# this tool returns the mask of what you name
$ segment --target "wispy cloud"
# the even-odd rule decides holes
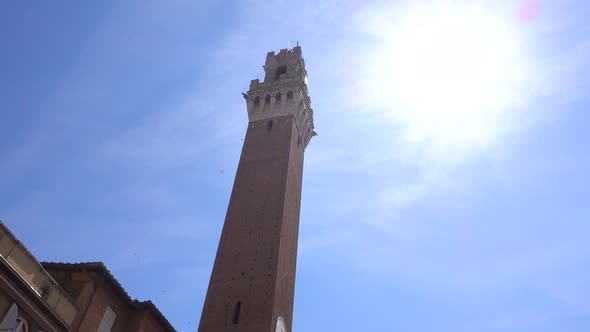
[[[499,55],[501,65],[496,72],[482,71],[503,94],[497,101],[492,90],[481,93],[487,103],[479,109],[437,109],[437,101],[420,94],[420,86],[460,94],[439,81],[429,82],[428,77],[409,82],[402,79],[403,46],[415,47],[412,33],[400,45],[399,32],[408,16],[421,16],[412,10],[429,2],[407,1],[331,1],[294,3],[285,1],[250,1],[226,8],[223,4],[177,1],[143,4],[118,1],[89,33],[76,58],[50,92],[42,116],[24,144],[2,157],[0,184],[9,185],[32,178],[32,188],[3,212],[16,229],[46,231],[76,247],[64,230],[75,222],[80,251],[59,248],[35,231],[28,235],[32,246],[47,246],[42,255],[68,260],[104,259],[115,274],[130,275],[137,269],[162,268],[159,277],[182,286],[158,295],[157,300],[177,309],[176,297],[204,293],[213,256],[195,253],[215,250],[247,120],[244,102],[239,92],[247,90],[250,79],[263,78],[264,53],[301,42],[310,78],[310,90],[318,134],[306,151],[300,250],[301,256],[339,263],[389,285],[392,274],[404,285],[479,294],[510,293],[514,287],[531,289],[569,310],[587,315],[589,290],[581,281],[588,274],[573,267],[587,263],[586,225],[566,214],[552,217],[562,224],[544,225],[513,206],[514,211],[497,211],[494,202],[484,206],[467,206],[503,199],[502,208],[523,197],[497,197],[479,190],[483,182],[497,182],[515,192],[562,165],[558,159],[520,163],[518,171],[497,166],[530,131],[567,113],[563,106],[583,98],[590,85],[590,76],[578,74],[590,70],[588,9],[575,1],[524,1],[538,5],[526,20],[519,20],[519,2],[486,2],[440,1],[464,13],[484,13],[485,38],[512,32],[513,43],[496,42],[516,48]],[[496,310],[480,326],[487,328],[519,328],[533,325],[541,309],[507,314]],[[476,38],[468,40],[486,52],[491,46]],[[30,176],[33,165],[38,165],[44,182]],[[403,93],[409,86],[418,90],[409,101]],[[443,79],[454,78],[448,68],[442,68]],[[179,322],[187,312],[169,312]],[[226,20],[220,23],[212,12],[223,12]],[[466,49],[469,54],[482,55],[481,50]],[[565,173],[575,168],[568,164],[560,170]],[[469,82],[463,82],[462,89],[473,89]],[[458,78],[473,77],[471,71]],[[198,323],[190,320],[186,330]]]
[[[219,148],[242,134],[244,115],[242,102],[237,105],[223,103],[225,110],[217,110],[218,105],[208,97],[209,90],[204,90],[208,93],[198,92],[179,102],[161,106],[160,109],[147,116],[132,128],[122,132],[104,145],[102,152],[104,158],[113,161],[125,161],[147,166],[148,168],[184,166],[200,161],[205,153]]]

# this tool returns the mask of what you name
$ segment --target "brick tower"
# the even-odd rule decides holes
[[[298,46],[290,50],[284,49],[277,54],[268,52],[264,66],[265,74],[264,82],[260,83],[258,79],[251,81],[248,93],[244,94],[247,104],[249,123],[205,301],[198,332],[240,331],[245,332],[280,332],[291,331],[294,294],[295,274],[304,152],[311,138],[315,136],[312,111],[307,88],[307,75],[301,50]]]

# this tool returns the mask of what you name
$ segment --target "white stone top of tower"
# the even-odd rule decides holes
[[[313,119],[313,112],[307,86],[307,75],[300,45],[292,49],[282,49],[277,55],[273,52],[267,53],[266,61],[264,66],[265,74],[264,82],[260,82],[259,79],[252,80],[248,93],[243,95],[247,102],[248,117],[250,122],[274,118],[287,115],[295,116],[298,131],[305,148],[311,139],[315,135]]]

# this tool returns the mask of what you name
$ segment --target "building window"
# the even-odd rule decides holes
[[[254,100],[254,107],[257,108],[259,107],[260,103],[260,97],[256,97]]]
[[[238,301],[235,306],[233,321],[233,324],[238,324],[239,320],[240,313],[241,307],[241,301]]]
[[[17,318],[14,322],[11,328],[10,328],[6,331],[17,332],[27,332],[29,331],[27,323],[23,318]]]
[[[21,332],[28,332],[28,327],[26,321],[21,317],[19,317],[19,311],[16,303],[12,303],[12,304],[4,315],[0,321],[0,331]]]
[[[116,315],[112,309],[108,306],[107,307],[103,315],[103,317],[101,321],[97,330],[97,332],[110,332],[116,318]]]
[[[266,95],[265,100],[265,104],[270,104],[271,100],[271,96],[270,95]]]
[[[288,91],[287,96],[288,101],[289,99],[293,99],[293,91]]]
[[[287,73],[287,66],[282,65],[277,68],[275,76],[275,80],[279,80],[281,75]]]
[[[273,125],[273,121],[271,119],[269,122],[268,120],[267,127],[267,131],[269,131],[269,133],[272,129]]]
[[[282,98],[280,91],[279,94],[278,92],[275,98],[275,100],[278,104],[279,103],[281,102],[281,98]]]

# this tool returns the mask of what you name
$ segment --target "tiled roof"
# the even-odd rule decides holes
[[[139,301],[136,299],[132,299],[123,287],[107,268],[103,262],[99,261],[95,262],[65,263],[61,262],[41,262],[43,267],[48,270],[71,271],[92,271],[97,272],[105,276],[105,278],[112,286],[116,291],[120,293],[125,300],[133,307],[137,309],[146,309],[152,313],[156,319],[160,321],[163,326],[169,331],[176,332],[174,328],[170,323],[155,305],[154,303],[149,300],[145,301]]]

